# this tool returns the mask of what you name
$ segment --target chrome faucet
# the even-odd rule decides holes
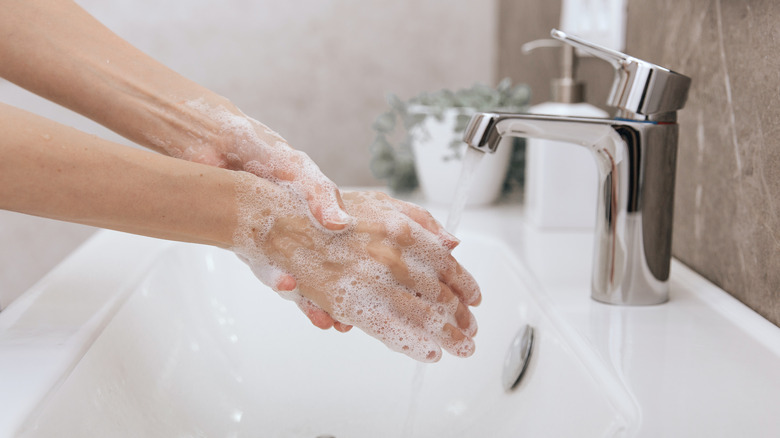
[[[478,113],[473,116],[464,134],[464,141],[472,147],[485,152],[494,152],[503,136],[540,138],[573,143],[589,148],[595,157],[599,173],[599,184],[592,281],[592,298],[601,302],[624,305],[646,305],[663,303],[668,300],[668,283],[671,259],[672,226],[678,131],[675,112],[684,106],[692,79],[667,69],[591,43],[557,30],[552,30],[553,37],[611,63],[617,72],[607,104],[618,109],[615,119],[496,113]]]

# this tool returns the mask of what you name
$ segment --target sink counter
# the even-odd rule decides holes
[[[593,240],[593,234],[585,231],[541,231],[523,220],[522,206],[503,205],[492,208],[472,211],[463,216],[463,229],[489,229],[497,237],[508,244],[527,268],[566,323],[628,387],[634,398],[641,418],[637,436],[657,437],[662,436],[739,436],[762,437],[774,436],[780,428],[780,329],[676,259],[672,260],[670,301],[662,305],[629,307],[604,304],[591,300],[589,290]],[[446,218],[447,211],[433,208],[436,217]]]
[[[45,436],[53,431],[103,436],[111,425],[127,423],[123,435],[218,434],[312,437],[327,433],[340,438],[351,436],[514,436],[518,434],[568,436],[773,436],[780,427],[780,329],[677,261],[673,262],[669,303],[645,307],[617,307],[590,300],[591,232],[541,232],[523,223],[520,206],[502,205],[464,212],[456,256],[483,286],[483,303],[475,312],[480,325],[475,356],[466,360],[449,357],[421,372],[415,363],[356,330],[346,335],[315,330],[293,306],[263,288],[231,254],[207,247],[163,241],[102,230],[0,314],[0,436]],[[528,373],[517,390],[506,394],[500,386],[500,367],[507,345],[524,322],[534,325],[538,334]],[[311,401],[332,392],[336,381],[343,400],[328,409]],[[285,410],[269,415],[288,398],[308,416],[288,418]],[[290,394],[283,389],[304,377],[313,379]],[[445,383],[454,379],[472,382],[457,391]],[[430,211],[442,222],[448,212],[433,206]],[[349,422],[338,409],[339,403],[351,413]],[[304,347],[290,351],[290,343]]]

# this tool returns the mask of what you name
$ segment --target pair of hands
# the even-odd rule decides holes
[[[383,329],[402,326],[428,344],[433,352],[438,345],[457,350],[456,354],[468,355],[468,349],[454,346],[460,335],[470,338],[476,329],[466,306],[478,302],[479,291],[448,253],[457,244],[427,213],[400,202],[368,196],[340,196],[338,189],[305,154],[292,150],[283,139],[264,126],[242,114],[225,99],[162,66],[108,30],[74,2],[13,1],[6,4],[0,17],[0,27],[4,32],[0,44],[0,75],[20,86],[82,114],[135,142],[187,160],[255,174],[255,180],[269,182],[268,189],[278,188],[291,204],[302,199],[310,213],[285,216],[271,210],[268,217],[274,218],[272,234],[256,235],[253,244],[268,257],[249,261],[267,285],[294,298],[316,326],[346,331],[352,323],[400,349]],[[343,304],[358,295],[371,298],[374,310],[384,305],[386,312],[375,311],[373,322],[359,313],[366,305],[355,302],[350,307],[338,302],[337,286],[341,273],[329,257],[328,248],[341,248],[355,257],[340,262],[352,278],[363,279],[363,286],[345,292]],[[320,264],[307,272],[295,258],[295,252],[312,252]],[[369,282],[370,274],[359,269],[364,264],[375,270],[385,269],[383,287]],[[160,223],[156,224],[185,239],[194,237],[180,229],[181,223]],[[110,207],[91,213],[110,218],[109,224],[131,222],[122,217],[114,218]],[[133,219],[141,223],[149,220],[146,209]],[[80,189],[84,179],[75,178],[67,182]],[[287,257],[285,239],[290,240],[292,251]],[[83,218],[83,212],[73,213],[74,219]],[[310,214],[320,225],[311,226]],[[421,248],[434,246],[435,250],[424,252]],[[106,177],[100,173],[92,176],[98,180]],[[225,243],[211,235],[209,241]],[[439,283],[441,292],[437,295],[434,286]],[[318,273],[329,280],[319,282]],[[317,244],[307,247],[308,238]],[[400,305],[404,299],[414,304]],[[104,154],[102,160],[114,157]]]
[[[260,280],[286,298],[294,301],[316,327],[346,332],[355,325],[392,348],[420,361],[435,362],[441,358],[441,348],[455,355],[465,357],[473,354],[477,324],[468,307],[479,303],[481,296],[476,282],[449,253],[459,244],[428,212],[412,204],[393,199],[383,193],[355,192],[341,194],[337,186],[323,175],[307,155],[291,148],[283,138],[260,123],[245,116],[223,112],[210,115],[226,123],[221,142],[197,145],[175,154],[184,159],[250,173],[239,178],[239,214],[234,251],[249,265]]]

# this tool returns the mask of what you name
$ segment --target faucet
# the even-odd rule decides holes
[[[596,161],[599,175],[597,215],[591,288],[591,298],[604,303],[623,305],[647,305],[664,303],[668,300],[678,128],[675,111],[683,108],[691,82],[690,78],[667,69],[553,29],[552,37],[611,63],[616,72],[613,85],[607,104],[618,109],[614,119],[483,112],[473,115],[462,139],[471,147],[491,154],[504,136],[548,139],[573,143],[590,149]]]

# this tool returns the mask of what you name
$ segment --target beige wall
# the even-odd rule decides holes
[[[780,136],[780,61],[776,41],[780,36],[780,3],[770,0],[726,1],[722,0],[658,1],[629,0],[626,49],[629,54],[673,69],[694,78],[687,105],[679,114],[680,130],[676,192],[673,252],[675,256],[773,322],[780,325]],[[533,84],[537,102],[546,100],[545,72],[557,68],[556,58],[548,54],[530,58],[519,55],[520,45],[526,41],[545,36],[558,22],[560,3],[534,0],[500,0],[499,73]],[[590,85],[589,102],[603,106],[611,78],[610,67],[592,65],[581,72]]]
[[[240,1],[226,2],[188,1],[151,2],[82,0],[83,5],[121,35],[170,66],[236,101],[245,111],[279,130],[297,147],[308,152],[340,184],[374,184],[367,167],[371,120],[383,108],[385,92],[394,91],[406,97],[423,90],[470,85],[474,80],[490,81],[507,75],[534,86],[534,103],[548,100],[547,77],[558,69],[557,56],[552,51],[525,56],[518,49],[523,42],[544,37],[558,24],[559,2],[532,0],[458,1],[457,8],[448,0],[366,2],[357,0]],[[681,133],[678,165],[674,244],[674,255],[778,325],[780,321],[780,150],[775,132],[780,130],[780,62],[774,41],[780,34],[780,6],[771,0],[723,1],[716,0],[654,1],[629,0],[627,52],[685,73],[694,79],[687,107],[680,113]],[[0,211],[0,309],[91,233],[89,228],[41,220]],[[0,100],[21,106],[77,127],[120,141],[117,137],[83,119],[0,81]],[[581,75],[589,81],[588,102],[603,106],[610,78],[609,68],[595,59],[582,62]],[[492,27],[497,15],[500,27]]]
[[[283,134],[295,147],[308,153],[333,180],[342,185],[364,185],[381,184],[370,175],[368,147],[374,137],[370,127],[374,117],[384,110],[386,93],[394,92],[405,98],[423,91],[470,86],[475,81],[492,82],[496,74],[495,0],[371,0],[237,0],[216,2],[209,0],[115,0],[111,1],[81,0],[80,4],[118,34],[172,68],[233,100],[244,112],[264,122]],[[0,309],[31,284],[93,231],[89,228],[38,220],[7,212],[0,212]],[[125,141],[84,119],[0,80],[0,101],[16,105],[76,127],[118,141]]]
[[[523,54],[520,48],[524,43],[539,39],[550,39],[551,29],[560,27],[561,1],[527,0],[499,0],[498,53],[497,73],[500,78],[509,77],[516,81],[528,84],[532,91],[532,104],[550,101],[550,79],[561,77],[561,50],[548,48],[538,49],[528,54]],[[609,111],[605,104],[612,82],[612,70],[609,64],[591,57],[579,58],[577,73],[577,79],[587,78],[586,91],[586,102]]]

